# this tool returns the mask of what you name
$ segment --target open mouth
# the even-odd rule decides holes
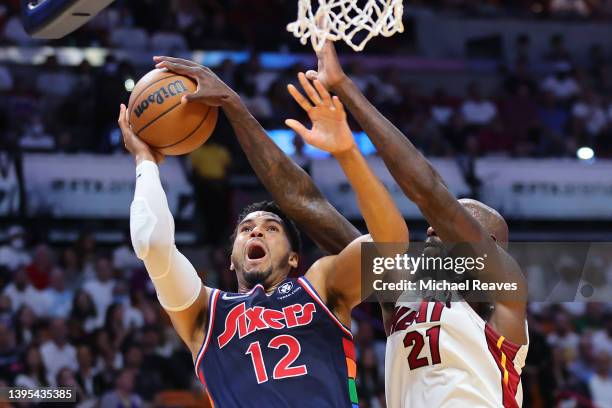
[[[255,241],[248,244],[246,253],[247,255],[247,259],[250,260],[258,260],[264,258],[267,254],[266,248],[259,242]]]

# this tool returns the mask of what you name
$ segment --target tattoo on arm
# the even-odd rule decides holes
[[[269,137],[259,123],[248,111],[240,101],[231,101],[224,109],[241,146],[258,177],[284,212],[299,225],[316,244],[324,251],[331,254],[337,254],[361,233],[347,220],[325,199],[308,174],[287,156]]]

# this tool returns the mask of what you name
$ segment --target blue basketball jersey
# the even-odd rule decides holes
[[[255,286],[250,292],[243,294],[222,292],[214,288],[209,300],[207,335],[195,362],[196,374],[207,388],[213,404],[218,407],[283,407],[357,407],[355,351],[350,330],[340,323],[327,307],[309,282],[304,277],[297,279],[287,279],[271,294],[266,294],[262,285]]]

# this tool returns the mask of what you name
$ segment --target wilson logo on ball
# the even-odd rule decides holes
[[[151,104],[162,104],[167,99],[174,96],[187,92],[188,90],[184,83],[180,79],[166,85],[153,92],[137,106],[134,110],[136,117],[140,117]]]

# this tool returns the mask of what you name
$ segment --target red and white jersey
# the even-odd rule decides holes
[[[520,376],[527,355],[528,345],[519,346],[502,337],[465,302],[424,301],[411,303],[398,302],[394,310],[386,349],[385,376],[387,406],[391,408],[452,407],[462,408],[469,407],[521,407],[523,398]]]

